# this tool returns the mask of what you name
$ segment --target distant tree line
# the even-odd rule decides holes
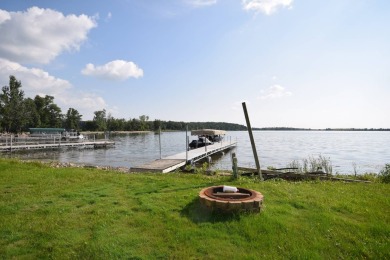
[[[252,128],[252,130],[262,130],[260,131],[264,130],[267,131],[265,130],[274,131],[298,131],[303,130],[308,131],[313,129],[301,128],[285,127],[265,127],[263,128]]]
[[[329,131],[390,131],[390,128],[327,128],[324,130]]]
[[[157,120],[149,121],[149,117],[145,115],[139,116],[139,118],[135,118],[127,120],[123,118],[117,119],[111,116],[110,114],[106,115],[106,110],[103,109],[102,111],[95,111],[94,113],[95,115],[93,120],[89,121],[82,121],[80,124],[82,130],[85,131],[157,131],[160,129],[163,131],[185,131],[188,125],[188,130],[203,129],[207,128],[212,129],[226,130],[233,131],[244,130],[248,129],[245,126],[237,124],[221,122],[185,122],[169,121]]]
[[[65,114],[63,114],[60,107],[54,103],[54,97],[47,95],[43,97],[36,95],[34,99],[24,97],[24,93],[21,82],[11,75],[9,78],[9,85],[2,87],[0,95],[0,132],[19,133],[29,131],[29,128],[62,128],[86,131],[156,131],[161,128],[163,130],[182,131],[186,130],[187,125],[189,130],[208,128],[224,130],[246,130],[246,127],[242,125],[222,122],[191,122],[187,123],[183,122],[167,121],[158,120],[150,121],[148,115],[142,115],[137,118],[129,119],[116,119],[109,113],[105,109],[94,112],[93,120],[82,121],[82,115],[74,108],[69,108]]]
[[[266,127],[262,128],[252,128],[253,130],[262,131],[390,131],[390,128],[329,128],[321,129],[303,128],[283,127]]]

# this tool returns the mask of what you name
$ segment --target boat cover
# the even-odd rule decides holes
[[[223,130],[209,129],[201,129],[197,130],[193,130],[191,131],[191,135],[199,135],[197,136],[204,135],[212,136],[217,135],[225,135],[226,133],[227,132]]]

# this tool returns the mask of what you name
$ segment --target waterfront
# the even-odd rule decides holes
[[[351,174],[355,172],[352,164],[356,163],[357,173],[374,172],[379,172],[386,163],[390,163],[390,132],[352,131],[254,131],[254,136],[262,169],[271,166],[277,168],[283,168],[292,161],[305,159],[311,156],[321,155],[331,160],[333,167],[333,173]],[[70,162],[80,164],[121,167],[134,167],[160,158],[159,141],[159,135],[152,133],[144,133],[140,134],[131,134],[111,135],[110,139],[115,142],[115,147],[106,149],[68,149],[27,152],[21,152],[9,154],[3,153],[2,157],[18,157],[22,159],[50,161]],[[238,147],[225,154],[213,157],[212,169],[231,169],[231,153],[236,152],[239,166],[254,167],[254,161],[247,131],[238,131],[236,132],[228,132],[227,137],[238,141]],[[185,132],[162,132],[161,137],[161,156],[163,157],[186,151],[186,137]]]

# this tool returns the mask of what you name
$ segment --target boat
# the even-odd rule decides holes
[[[197,140],[193,140],[189,143],[189,147],[192,149],[202,147],[213,144],[213,143],[222,141],[226,133],[227,132],[223,130],[209,129],[201,129],[197,130],[192,130],[191,133],[192,136],[198,136]]]
[[[65,128],[29,128],[30,133],[29,137],[37,137],[41,139],[51,139],[55,138],[60,139],[64,141],[72,141],[70,140],[76,141],[84,139],[84,136],[79,132],[73,129],[66,130]]]
[[[80,132],[73,129],[70,130],[62,132],[61,139],[62,140],[70,141],[73,140],[80,140],[84,139],[84,137]]]

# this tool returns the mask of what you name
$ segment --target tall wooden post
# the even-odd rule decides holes
[[[238,171],[237,158],[235,153],[232,153],[232,166],[233,174],[233,178],[236,179],[238,178]]]
[[[161,144],[161,125],[159,128],[159,145],[160,159],[162,159]]]
[[[260,163],[258,157],[256,148],[254,140],[251,126],[247,110],[245,102],[243,102],[242,105],[244,112],[247,126],[250,139],[253,153],[255,161],[258,174],[260,179],[263,180],[262,174],[261,172]]]
[[[186,125],[186,165],[188,161],[188,152],[189,146],[188,148],[189,144],[188,131],[188,125]]]

